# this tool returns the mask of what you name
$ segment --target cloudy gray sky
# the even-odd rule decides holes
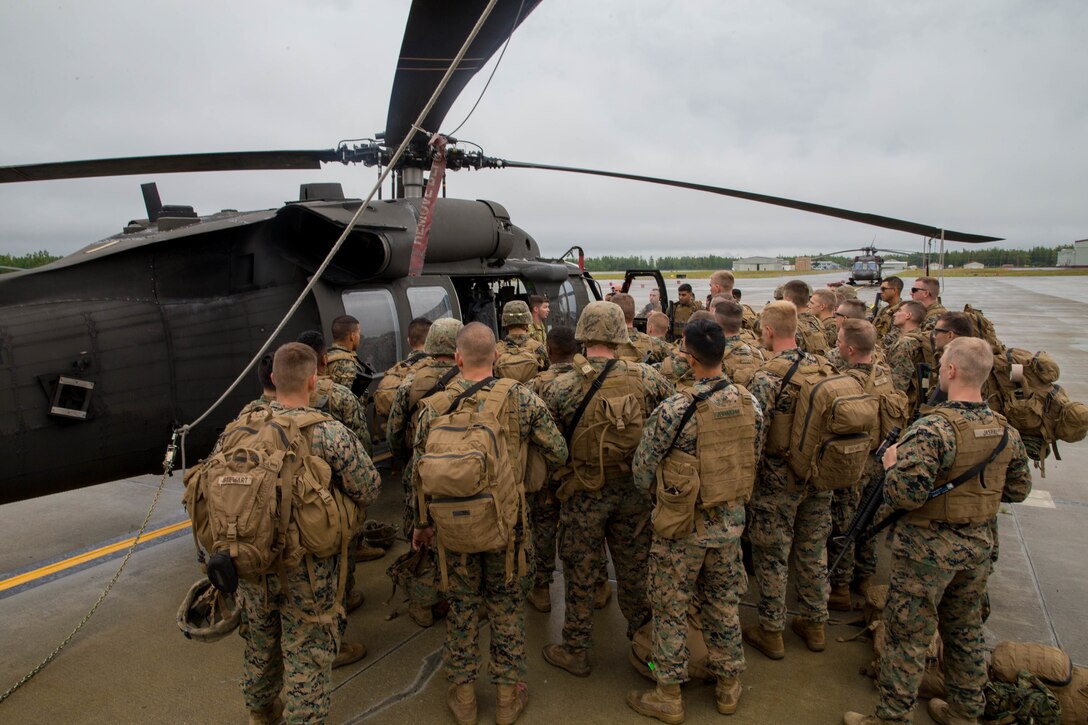
[[[1085,171],[1088,167],[1088,4],[1080,0],[916,0],[912,2],[824,0],[725,0],[676,2],[545,0],[520,28],[478,110],[458,134],[503,158],[676,178],[807,200],[1008,239],[1007,246],[1057,245],[1088,236]],[[7,0],[0,4],[0,99],[0,165],[145,154],[332,147],[340,140],[381,132],[409,2],[176,2]],[[589,254],[710,252],[734,255],[828,251],[866,243],[918,250],[919,237],[747,202],[688,192],[537,171],[458,172],[447,181],[450,195],[498,200],[549,254],[580,243]],[[192,204],[200,212],[277,207],[307,181],[342,181],[350,196],[366,196],[376,176],[375,169],[328,167],[319,172],[237,172],[0,185],[0,252],[18,254],[43,248],[60,255],[118,231],[129,219],[145,216],[138,184],[156,180],[165,203]],[[487,73],[479,74],[447,117],[444,132],[462,122]]]

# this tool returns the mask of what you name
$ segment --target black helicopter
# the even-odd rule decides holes
[[[878,252],[882,252],[899,255],[909,255],[913,253],[899,250],[879,249],[872,245],[864,247],[841,250],[820,256],[824,258],[831,257],[859,250],[862,254],[854,256],[850,269],[850,276],[847,283],[854,286],[859,282],[867,282],[873,285],[879,285],[883,278],[883,271],[884,259]]]
[[[339,184],[303,184],[298,199],[278,209],[199,216],[191,207],[161,204],[155,184],[142,185],[148,218],[131,221],[123,232],[87,246],[46,267],[0,276],[0,442],[5,464],[0,470],[0,504],[159,470],[172,430],[204,413],[250,361],[317,271],[364,200],[345,196]],[[279,151],[152,156],[0,167],[0,183],[194,171],[315,168],[334,162],[390,167],[394,150],[408,137],[412,142],[395,166],[397,198],[372,201],[275,343],[291,340],[304,329],[328,330],[331,319],[346,312],[362,320],[361,354],[379,373],[404,355],[404,331],[412,317],[451,315],[494,325],[503,303],[545,293],[552,301],[550,324],[573,325],[581,308],[602,294],[591,276],[573,261],[543,258],[533,237],[513,223],[502,203],[438,198],[422,273],[409,276],[409,260],[433,155],[421,128],[438,129],[459,92],[534,8],[540,0],[499,0],[450,81],[418,128],[412,126],[483,11],[487,0],[413,0],[393,84],[385,131],[376,141],[317,151]],[[907,221],[726,188],[629,174],[503,160],[461,150],[452,140],[447,159],[448,169],[518,168],[556,170],[654,183],[763,202],[952,241],[986,242],[997,238],[949,231]],[[206,452],[222,427],[256,392],[253,381],[234,390],[188,438],[190,453]]]

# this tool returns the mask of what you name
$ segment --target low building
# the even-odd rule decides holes
[[[796,258],[795,267],[796,271],[808,271],[813,269],[813,265],[811,257],[805,256],[800,256]]]
[[[964,264],[963,269],[973,270],[983,269],[986,267],[983,263],[975,261],[971,261]]]
[[[1076,252],[1074,248],[1064,248],[1058,250],[1056,266],[1061,267],[1072,267],[1075,263],[1075,256]]]
[[[740,258],[734,262],[734,271],[765,271],[769,270],[778,271],[783,271],[785,263],[782,258],[758,257]]]
[[[1088,239],[1083,239],[1074,242],[1074,246],[1075,256],[1073,264],[1078,267],[1088,266]]]

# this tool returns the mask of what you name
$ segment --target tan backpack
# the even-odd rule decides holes
[[[362,518],[362,510],[331,483],[331,468],[322,458],[312,455],[309,444],[313,425],[333,419],[315,410],[289,416],[263,407],[233,421],[225,429],[216,452],[186,473],[183,502],[193,522],[194,537],[207,553],[227,552],[239,577],[252,577],[271,572],[280,560],[290,567],[298,563],[306,552],[324,558],[346,550],[346,545]]]
[[[818,365],[801,364],[802,358],[791,364],[777,357],[767,364],[766,368],[782,377],[782,389],[792,383],[796,388],[794,410],[790,414],[775,413],[768,442],[774,437],[776,448],[781,449],[788,424],[788,444],[785,448],[785,457],[792,472],[802,482],[809,482],[820,491],[854,486],[860,480],[871,446],[872,432],[879,427],[879,403],[875,396],[867,394],[852,376],[836,374],[825,362]]]
[[[530,382],[541,370],[539,359],[534,349],[536,341],[530,341],[534,346],[520,346],[507,340],[497,343],[498,356],[495,362],[494,369],[496,376],[503,378],[509,378],[524,383]]]
[[[984,314],[982,310],[971,306],[970,304],[966,304],[963,311],[972,321],[977,337],[984,339],[990,344],[995,355],[1003,354],[1007,347],[1000,341],[996,334],[996,331],[992,323]]]
[[[520,511],[523,527],[527,527],[527,509],[522,485],[513,458],[518,452],[509,449],[501,415],[515,380],[487,378],[464,391],[445,391],[426,399],[423,403],[438,414],[431,422],[423,453],[414,468],[421,520],[426,523],[428,514],[435,524],[443,590],[448,587],[446,551],[465,554],[507,549],[507,579],[512,579],[516,527]],[[527,563],[522,549],[518,573],[525,573]],[[480,390],[492,381],[495,385],[488,391]]]
[[[401,383],[420,361],[430,359],[426,353],[413,353],[407,358],[387,370],[378,385],[373,395],[376,416],[384,420],[388,418],[397,389]]]
[[[822,326],[812,313],[802,313],[797,320],[797,333],[798,345],[803,351],[813,355],[825,356],[828,350],[826,335]]]
[[[677,390],[687,389],[694,385],[694,375],[690,366],[682,365],[678,364],[678,359],[677,355],[669,355],[660,365],[659,370],[664,377],[672,383]]]
[[[723,358],[723,367],[726,373],[733,382],[742,386],[747,386],[755,373],[765,363],[762,354],[755,348],[747,344],[734,342],[726,348]]]
[[[854,376],[863,386],[865,392],[876,397],[879,405],[879,428],[874,430],[874,439],[871,451],[877,449],[882,441],[886,439],[894,427],[905,431],[911,420],[912,411],[906,394],[894,387],[889,369],[874,363],[865,379]],[[854,370],[856,374],[861,370]]]
[[[736,385],[739,396],[738,400],[727,404],[718,404],[710,399],[714,394],[730,385],[729,380],[723,380],[696,395],[685,392],[690,401],[680,419],[679,425],[668,450],[657,470],[656,503],[651,519],[656,533],[664,538],[681,539],[698,530],[702,522],[695,510],[711,508],[731,503],[740,504],[747,501],[753,489],[756,471],[755,444],[755,413],[751,397],[745,388]],[[696,456],[674,448],[677,440],[693,415],[697,419]]]
[[[575,490],[596,491],[604,486],[607,469],[629,471],[633,453],[641,438],[646,413],[643,409],[644,392],[639,372],[632,364],[616,359],[609,360],[599,375],[583,356],[575,356],[575,369],[583,376],[586,392],[567,431],[568,446],[573,477],[559,492],[562,499]]]

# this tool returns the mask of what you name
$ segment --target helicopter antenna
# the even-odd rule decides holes
[[[364,202],[359,207],[343,231],[294,303],[251,360],[235,380],[213,404],[193,422],[179,426],[184,457],[184,439],[188,432],[206,419],[250,373],[253,368],[279,335],[321,278],[331,262],[376,194],[378,189],[392,171],[413,140],[416,132],[423,130],[420,126],[435,104],[499,0],[489,0],[488,4],[430,97],[401,143]]]

